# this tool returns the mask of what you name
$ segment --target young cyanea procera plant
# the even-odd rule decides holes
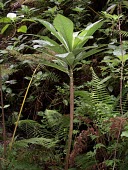
[[[68,143],[68,147],[66,157],[65,170],[67,170],[69,165],[68,161],[69,159],[71,146],[73,130],[73,125],[74,105],[74,84],[73,79],[74,81],[73,75],[74,69],[79,62],[84,59],[103,50],[101,47],[91,47],[85,48],[85,44],[90,38],[94,38],[92,36],[94,32],[102,26],[103,22],[101,20],[89,25],[84,29],[78,32],[73,32],[74,28],[74,26],[73,22],[69,19],[62,15],[58,14],[55,18],[52,24],[44,20],[40,19],[35,20],[41,23],[50,31],[52,35],[56,37],[57,41],[54,40],[46,36],[40,37],[43,39],[41,40],[34,40],[33,43],[35,43],[34,48],[43,49],[42,51],[44,51],[51,56],[52,54],[53,60],[50,61],[46,60],[48,61],[43,60],[43,64],[53,67],[62,71],[68,74],[70,79],[70,125]],[[45,49],[41,47],[46,47],[46,51]]]

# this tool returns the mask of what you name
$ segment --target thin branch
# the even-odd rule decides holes
[[[119,34],[120,44],[121,54],[122,58],[121,56],[121,61],[120,76],[120,112],[122,116],[123,114],[122,99],[123,84],[123,75],[124,63],[123,58],[124,60],[123,47],[122,41],[121,28],[121,22],[119,17],[118,22],[118,26]],[[115,170],[116,166],[116,162],[115,161],[117,154],[117,149],[118,145],[121,132],[122,123],[123,123],[121,119],[119,131],[116,143],[116,146],[114,152],[114,162],[113,169],[111,170]],[[118,13],[118,18],[121,12],[121,5],[119,2],[117,11]]]
[[[124,61],[123,47],[122,41],[121,28],[121,22],[119,17],[118,24],[119,35],[120,43],[121,54],[122,58],[121,56],[121,61],[120,76],[120,111],[123,116],[122,100],[122,96],[123,84],[123,75],[124,63],[123,59]],[[121,4],[118,4],[118,17],[120,15],[121,9]]]
[[[15,126],[12,138],[10,144],[10,150],[11,150],[13,145],[14,139],[18,125],[21,115],[24,105],[24,104],[26,100],[27,95],[30,87],[35,74],[39,66],[39,63],[38,65],[35,69],[29,83],[24,97],[20,110],[17,120]]]
[[[5,120],[4,115],[5,117],[4,110],[4,106],[3,97],[2,84],[2,79],[1,66],[0,67],[0,89],[1,101],[2,115],[2,122],[3,130],[3,134],[4,148],[4,158],[6,154],[6,131],[5,124]]]

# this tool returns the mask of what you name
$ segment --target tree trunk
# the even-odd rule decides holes
[[[70,125],[69,132],[68,141],[68,145],[66,157],[65,170],[68,170],[69,164],[69,159],[71,147],[72,140],[73,128],[73,124],[74,110],[74,84],[73,80],[74,82],[73,74],[73,70],[74,69],[70,68]]]

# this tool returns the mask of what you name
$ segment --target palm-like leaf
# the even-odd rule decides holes
[[[94,38],[92,36],[96,30],[100,28],[102,26],[103,22],[101,20],[96,22],[92,24],[91,24],[84,29],[81,33],[77,35],[74,41],[73,47],[74,49],[79,47],[79,48],[83,47],[83,45],[89,40],[87,39]]]
[[[68,52],[71,51],[72,51],[72,47],[73,35],[73,22],[69,19],[59,14],[58,14],[56,18],[55,18],[53,23],[54,25],[54,26],[58,32],[59,35],[63,37],[66,47],[66,48]]]
[[[102,26],[103,22],[101,20],[89,25],[89,26],[79,33],[80,32],[73,32],[73,24],[71,20],[59,14],[58,14],[54,20],[53,25],[48,22],[41,19],[37,19],[37,21],[38,21],[44,25],[51,33],[52,34],[58,39],[61,44],[60,45],[51,39],[47,37],[41,37],[45,40],[41,43],[43,44],[42,47],[46,47],[49,49],[54,51],[57,55],[53,55],[59,60],[61,60],[70,66],[76,66],[76,62],[77,63],[81,60],[92,55],[101,51],[103,50],[98,48],[97,49],[85,52],[83,52],[84,50],[83,45],[89,40],[87,39],[93,38],[92,36],[95,31]]]

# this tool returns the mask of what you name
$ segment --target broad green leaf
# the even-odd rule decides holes
[[[7,108],[11,105],[7,104],[9,105],[4,105],[4,108]],[[2,106],[0,106],[0,109],[2,109]]]
[[[48,41],[52,44],[54,45],[52,46],[60,46],[57,42],[53,40],[46,36],[41,36],[41,39]]]
[[[85,8],[76,7],[72,9],[73,11],[82,12]]]
[[[35,19],[35,18],[28,19],[24,18],[23,20],[22,18],[22,22],[26,22],[27,21],[32,22],[36,22]]]
[[[42,59],[42,60],[39,61],[42,62],[43,65],[49,66],[57,69],[68,74],[68,68],[66,64],[65,65],[65,66],[61,64],[62,62],[61,60],[59,65],[59,61],[58,59],[56,63],[55,63],[47,61]],[[56,61],[56,60],[55,59],[55,61]]]
[[[54,63],[58,65],[60,67],[64,67],[67,71],[66,73],[68,73],[68,65],[63,61],[58,59],[53,61],[55,62]]]
[[[94,32],[102,26],[103,22],[100,20],[96,22],[92,24],[91,23],[88,27],[87,25],[87,28],[82,31],[78,36],[82,36],[80,37],[87,36],[92,36]],[[74,48],[76,48],[78,44],[82,43],[82,47],[88,40],[88,38],[85,42],[85,40],[78,39],[76,38],[74,42]],[[84,41],[84,43],[81,42]]]
[[[73,53],[71,52],[69,53],[59,54],[55,55],[64,61],[69,65],[72,66],[74,62],[75,57]]]
[[[41,47],[54,46],[51,42],[43,40],[33,40],[32,42],[35,44],[37,44],[41,46]]]
[[[26,25],[22,25],[21,27],[17,29],[17,33],[18,32],[26,33],[27,31],[27,26]]]
[[[117,48],[113,51],[113,53],[116,57],[117,55],[117,57],[122,55],[122,52],[124,56],[126,53],[126,51],[125,50],[121,50],[121,48],[119,47]]]
[[[128,54],[121,56],[116,56],[121,60],[119,61],[126,62],[127,59],[128,61]]]
[[[48,22],[41,19],[35,19],[44,25],[51,33],[52,34],[62,43],[67,51],[69,50],[69,49],[65,40],[62,36],[62,35],[59,34],[56,30],[53,25]]]
[[[106,49],[104,48],[101,49],[101,46],[100,48],[92,49],[86,52],[83,52],[79,54],[76,58],[75,63],[78,64],[76,63],[88,57],[90,57],[90,56],[100,52]],[[102,47],[104,47],[103,45]]]
[[[41,38],[45,40],[51,42],[49,43],[54,44],[50,47],[47,48],[49,48],[55,52],[55,53],[59,54],[66,53],[66,50],[59,44],[53,40],[46,36],[42,36]]]
[[[7,24],[2,28],[1,33],[2,35],[7,29],[10,25],[11,24]]]
[[[11,23],[11,19],[6,17],[0,19],[0,23]]]
[[[128,131],[123,131],[121,135],[121,137],[128,137]]]
[[[70,53],[69,54],[66,58],[67,62],[69,66],[73,66],[73,65],[75,58],[74,54],[72,52]]]
[[[41,19],[35,19],[38,21],[42,24],[55,36],[59,39],[60,38],[57,33],[57,32],[53,26],[53,25],[46,21]]]
[[[73,22],[69,19],[65,17],[62,15],[58,14],[56,18],[55,18],[53,23],[56,29],[64,39],[66,41],[67,45],[68,51],[72,51],[73,34]]]
[[[90,39],[94,38],[92,37],[94,36],[80,36],[78,35],[75,40],[76,43],[77,39],[79,41],[77,45],[78,46],[73,46],[73,48],[82,48],[85,43],[86,42]]]
[[[54,14],[55,12],[56,10],[57,12],[57,6],[52,7],[54,8],[49,8],[46,12],[48,11],[49,13]]]
[[[66,52],[64,48],[63,50],[63,47],[59,45],[60,46],[52,46],[48,47],[49,49],[53,51],[57,54],[62,54]]]
[[[60,58],[61,59],[65,59],[69,54],[70,53],[66,53],[62,54],[57,54],[56,56]]]
[[[76,56],[80,53],[84,51],[86,49],[82,48],[77,48],[73,50],[73,54]]]

